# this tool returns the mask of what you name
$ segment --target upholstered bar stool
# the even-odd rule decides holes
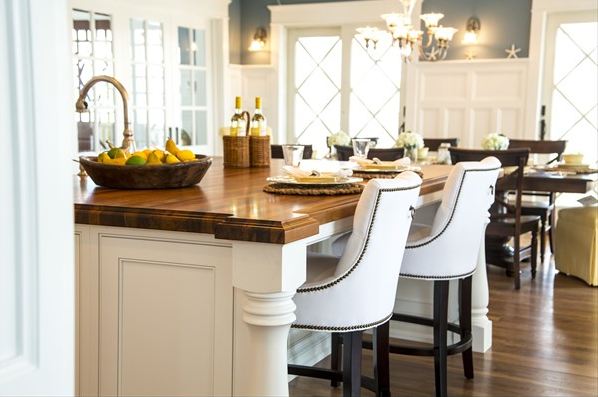
[[[477,264],[479,250],[484,238],[484,232],[489,216],[489,209],[494,200],[494,189],[501,164],[495,157],[489,157],[480,162],[461,162],[455,165],[444,187],[442,201],[436,212],[431,226],[413,224],[403,258],[403,262],[400,271],[400,278],[406,278],[426,280],[434,283],[433,314],[432,319],[410,315],[400,314],[401,307],[396,307],[392,320],[430,326],[434,328],[434,340],[432,348],[418,348],[406,346],[392,345],[388,348],[374,343],[375,356],[391,353],[425,356],[434,356],[436,396],[447,396],[447,355],[462,353],[465,376],[473,379],[473,364],[471,342],[471,280]],[[452,278],[459,280],[459,325],[448,323],[448,304],[449,282]],[[460,342],[447,347],[447,331],[460,334]],[[389,380],[382,376],[377,376],[377,390],[389,390]],[[389,323],[378,326],[376,333],[387,336]],[[345,239],[342,237],[333,244],[333,250],[338,250]],[[364,347],[372,348],[372,344],[365,343]],[[333,362],[332,367],[338,366],[338,362]],[[338,347],[333,345],[333,350]]]
[[[344,348],[342,371],[304,366],[289,365],[289,374],[327,379],[335,382],[343,381],[343,396],[359,396],[361,384],[361,359],[362,331],[374,328],[378,325],[389,321],[392,315],[402,257],[412,218],[413,209],[419,194],[421,179],[415,173],[406,172],[393,179],[373,179],[366,186],[358,203],[353,222],[353,229],[341,257],[313,254],[308,255],[306,283],[298,289],[295,298],[297,320],[291,327],[342,335]],[[385,368],[376,367],[376,372],[388,372],[388,361]]]

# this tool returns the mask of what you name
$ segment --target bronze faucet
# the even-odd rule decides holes
[[[83,87],[80,92],[79,98],[77,99],[76,106],[76,111],[80,113],[88,111],[88,103],[84,100],[90,88],[98,82],[103,81],[112,84],[118,91],[121,95],[123,104],[124,124],[123,139],[121,147],[123,150],[134,149],[135,147],[133,135],[133,132],[129,125],[128,112],[128,95],[126,90],[122,84],[118,80],[113,77],[105,75],[99,75],[91,78]]]

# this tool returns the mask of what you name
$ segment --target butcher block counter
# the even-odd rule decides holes
[[[200,184],[189,188],[166,190],[116,190],[97,186],[88,178],[74,178],[77,284],[77,386],[79,395],[288,395],[287,361],[289,356],[307,365],[320,360],[328,347],[326,335],[313,336],[301,334],[287,346],[290,325],[294,320],[294,292],[305,281],[307,247],[350,229],[359,195],[315,197],[268,194],[262,191],[268,176],[281,174],[282,160],[273,160],[270,168],[224,169],[220,158],[215,158],[213,164]],[[438,200],[451,166],[423,166],[422,202]]]

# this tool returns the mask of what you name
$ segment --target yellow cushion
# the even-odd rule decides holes
[[[575,276],[585,281],[590,285],[594,286],[598,286],[598,229],[598,206],[591,206],[589,207],[573,208],[563,209],[558,212],[558,219],[555,232],[555,265],[558,270],[566,274]]]

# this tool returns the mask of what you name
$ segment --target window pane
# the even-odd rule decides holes
[[[193,130],[193,111],[187,110],[183,110],[181,114],[182,116],[181,125],[181,129],[179,133],[179,142],[181,141],[181,137],[183,134],[187,134],[188,136],[192,136]]]
[[[206,72],[203,70],[196,70],[194,73],[194,80],[195,102],[195,106],[206,106]]]
[[[193,49],[195,65],[200,66],[205,66],[205,30],[193,30],[193,44],[192,49]]]
[[[326,138],[328,134],[336,132],[340,129],[340,91],[342,67],[341,65],[342,43],[339,36],[314,36],[312,37],[300,37],[295,44],[294,77],[294,135],[299,143],[313,144],[316,151],[323,153],[326,148]]]
[[[180,70],[180,84],[181,106],[192,106],[192,91],[193,87],[192,80],[192,74],[190,70]]]
[[[165,141],[165,113],[164,109],[149,109],[149,131],[150,139],[149,146],[163,146]]]
[[[189,29],[182,27],[178,27],[178,48],[180,56],[180,64],[187,65],[191,65],[191,48],[189,36]]]
[[[207,145],[207,111],[195,111],[195,140],[194,144],[201,145]]]
[[[147,146],[146,134],[147,134],[147,109],[137,109],[134,113],[134,119],[133,123],[134,127],[134,137],[136,144],[137,148],[141,149]]]
[[[377,45],[376,50],[366,48],[360,40],[354,38],[352,42],[351,55],[351,89],[349,130],[350,136],[373,137],[378,137],[380,146],[391,146],[398,133],[400,102],[401,60],[398,48],[392,45],[390,37],[385,37]]]

